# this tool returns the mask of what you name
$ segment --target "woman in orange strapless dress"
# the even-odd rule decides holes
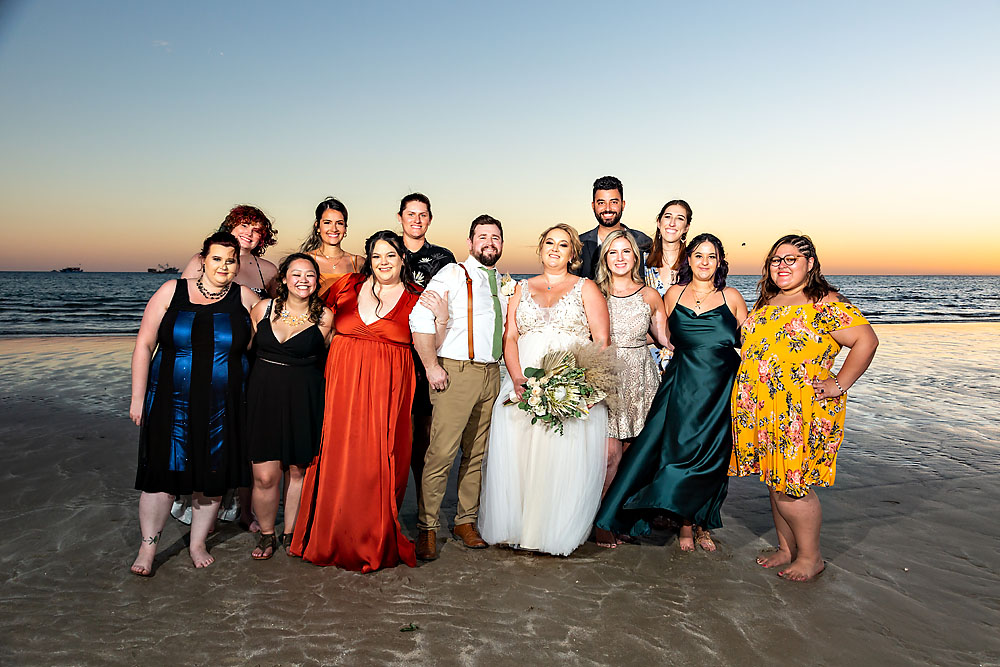
[[[300,251],[312,255],[316,260],[320,268],[318,295],[324,300],[331,285],[343,276],[357,271],[363,260],[360,256],[349,253],[341,248],[341,244],[347,235],[348,223],[348,212],[346,206],[336,198],[328,197],[317,206],[315,214],[315,221],[310,235],[300,247]]]
[[[381,231],[369,238],[366,244],[367,259],[359,272],[345,276],[332,285],[327,300],[333,310],[337,335],[332,341],[326,367],[326,403],[320,452],[305,474],[300,508],[289,552],[317,565],[333,565],[350,570],[369,572],[401,563],[416,566],[414,545],[401,532],[398,514],[408,478],[411,447],[410,415],[415,381],[408,317],[419,296],[403,263],[402,237],[390,231]]]

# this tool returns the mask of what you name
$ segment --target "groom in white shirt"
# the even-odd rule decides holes
[[[482,461],[486,448],[493,406],[499,392],[503,329],[506,311],[506,297],[501,294],[501,279],[494,266],[502,254],[503,236],[501,223],[487,214],[472,221],[468,243],[470,255],[465,261],[446,265],[431,279],[409,318],[414,346],[426,370],[432,407],[430,442],[425,458],[418,500],[418,536],[415,555],[423,561],[437,559],[437,532],[440,528],[439,513],[451,468],[460,447],[462,452],[458,483],[458,504],[453,533],[467,548],[483,548],[487,546],[475,527],[479,506]]]

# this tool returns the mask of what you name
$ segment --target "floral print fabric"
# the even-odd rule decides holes
[[[649,253],[643,253],[645,283],[656,290],[662,298],[669,287],[677,282],[679,272],[671,269],[662,270],[656,267],[652,267],[647,264]],[[648,348],[656,365],[660,368],[661,375],[672,357],[672,352],[666,348],[662,349],[654,344],[650,344]]]
[[[842,442],[846,396],[818,401],[809,380],[830,378],[835,358],[842,347],[829,335],[835,331],[869,323],[856,307],[845,301],[796,306],[764,306],[751,312],[742,327],[742,358],[732,393],[733,449],[729,469],[730,477],[757,474],[768,487],[794,497],[804,497],[812,486],[832,486],[835,477],[837,453]]]

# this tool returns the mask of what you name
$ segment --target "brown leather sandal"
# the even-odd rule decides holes
[[[265,560],[269,559],[274,555],[278,542],[277,537],[275,533],[265,534],[261,532],[258,536],[257,544],[254,550],[260,550],[261,554],[257,555],[251,552],[251,558],[255,560]],[[269,553],[266,551],[270,549]]]

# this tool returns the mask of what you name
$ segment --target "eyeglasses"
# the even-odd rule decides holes
[[[770,259],[769,263],[772,268],[777,268],[783,263],[787,266],[791,267],[794,266],[799,258],[804,258],[804,255],[787,255],[783,257],[774,256]]]

